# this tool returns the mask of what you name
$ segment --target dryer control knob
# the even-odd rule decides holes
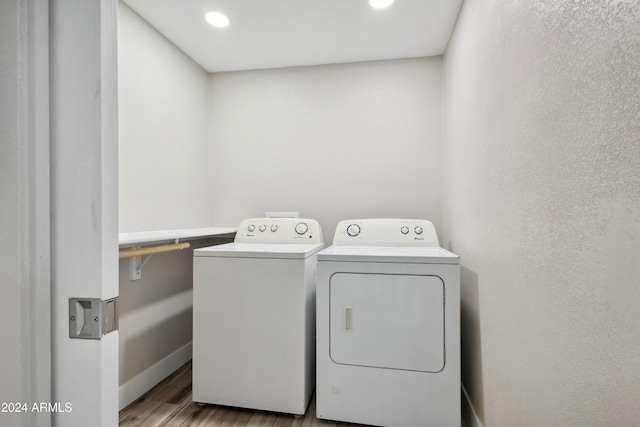
[[[249,232],[253,232],[255,230],[255,226],[252,224],[250,224],[247,228]]]
[[[266,229],[266,225],[263,224],[259,226],[259,230],[262,232],[264,232]]]
[[[404,226],[402,227],[401,228],[401,233],[406,235],[407,233],[408,235],[409,229],[409,228],[405,226]]]
[[[359,235],[361,230],[359,226],[356,224],[352,224],[347,227],[347,234],[352,237],[355,237]]]
[[[417,226],[414,228],[414,232],[419,235],[423,233],[423,228],[421,226]]]
[[[306,223],[302,222],[300,223],[299,223],[295,226],[295,230],[297,234],[301,235],[305,234],[308,230],[308,226]]]
[[[272,224],[274,225],[271,225],[270,229],[272,232],[276,232],[278,229],[278,225],[276,224]]]

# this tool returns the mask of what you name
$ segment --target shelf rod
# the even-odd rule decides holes
[[[166,245],[156,246],[141,248],[137,248],[122,250],[119,251],[119,259],[128,258],[138,256],[150,255],[155,254],[186,249],[190,247],[190,243],[180,243],[176,244],[170,244]]]

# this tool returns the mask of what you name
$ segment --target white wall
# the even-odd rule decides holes
[[[264,216],[265,211],[299,211],[302,216],[319,219],[326,241],[331,243],[337,222],[342,219],[365,217],[410,217],[431,219],[440,232],[441,218],[441,57],[211,74],[211,171],[212,223],[218,225],[237,225],[243,218]]]
[[[209,151],[209,75],[143,20],[125,4],[120,1],[118,14],[119,34],[119,124],[120,232],[202,227],[210,225],[208,165]],[[191,357],[192,321],[191,316],[192,250],[153,255],[144,266],[141,280],[129,281],[129,259],[119,262],[120,310],[120,373],[120,405],[127,404],[168,375]],[[194,242],[194,246],[217,243],[210,240]]]
[[[144,21],[124,3],[120,2],[118,15],[119,29],[119,168],[120,232],[200,227],[210,225],[208,181],[209,108],[208,103],[208,74],[200,67]]]
[[[191,260],[192,254],[191,249],[177,252],[153,255],[144,266],[141,280],[129,281],[129,259],[121,260],[119,277],[120,287],[120,358],[119,384],[124,384],[178,349],[191,342],[191,312],[192,300],[178,297],[191,292],[192,284]]]
[[[533,2],[466,0],[444,59],[445,205],[444,244],[462,256],[462,309],[463,383],[481,420],[488,426],[631,426],[640,423],[640,339],[640,140],[640,73],[640,1],[613,2],[544,0]]]

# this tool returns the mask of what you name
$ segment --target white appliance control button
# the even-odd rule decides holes
[[[255,230],[255,226],[252,224],[250,224],[247,228],[249,232],[253,232]]]
[[[407,233],[408,235],[409,229],[409,228],[405,226],[404,226],[402,227],[401,228],[401,233],[406,235]]]
[[[414,232],[419,235],[423,233],[423,228],[421,226],[417,226],[414,228]]]
[[[272,224],[274,225],[271,225],[270,229],[273,233],[274,232],[278,230],[278,226],[277,224]]]
[[[297,234],[301,235],[305,234],[308,230],[308,226],[306,223],[302,222],[300,223],[299,223],[295,226],[295,230]]]
[[[356,224],[352,224],[347,227],[347,234],[352,237],[355,237],[359,235],[361,230],[360,231],[360,227]]]
[[[264,232],[266,229],[266,225],[263,224],[259,226],[259,230],[262,232]]]

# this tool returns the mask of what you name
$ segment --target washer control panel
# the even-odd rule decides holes
[[[239,225],[234,242],[276,243],[324,243],[321,228],[318,222],[314,219],[300,218],[254,218],[245,220]]]
[[[333,245],[340,246],[406,246],[439,247],[439,243],[435,228],[431,222],[427,220],[405,219],[393,219],[383,218],[381,219],[359,219],[342,221],[338,224],[334,237]]]

